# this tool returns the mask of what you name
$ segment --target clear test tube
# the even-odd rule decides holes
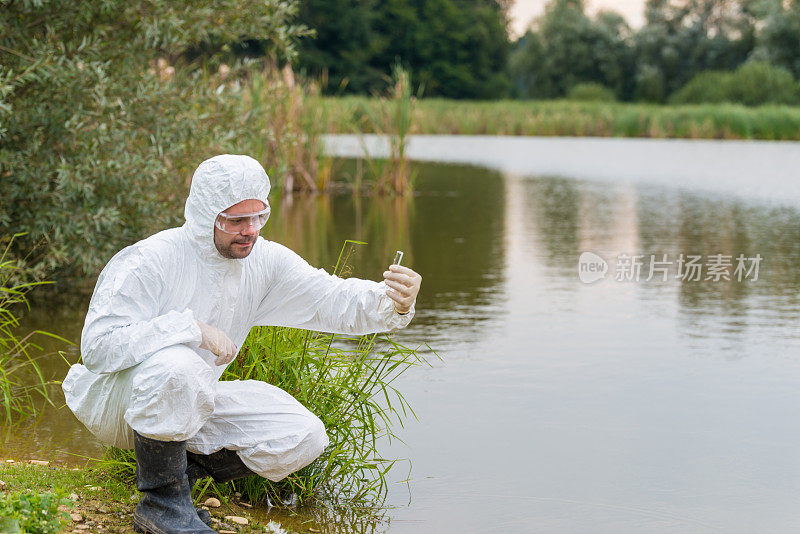
[[[398,265],[400,265],[403,257],[403,251],[397,250],[394,259],[393,264]]]

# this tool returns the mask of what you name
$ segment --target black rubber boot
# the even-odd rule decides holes
[[[187,452],[187,460],[190,466],[189,470],[193,473],[198,473],[205,472],[207,476],[211,476],[216,482],[222,483],[257,474],[244,465],[239,455],[235,451],[228,449],[222,449],[209,455],[204,455]]]
[[[145,534],[206,534],[215,532],[200,520],[193,505],[186,471],[187,467],[186,446],[185,442],[167,442],[150,439],[134,432],[134,443],[136,459],[137,489],[145,494],[134,511],[134,531]]]

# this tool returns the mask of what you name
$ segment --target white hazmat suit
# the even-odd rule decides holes
[[[275,482],[315,460],[329,443],[322,422],[284,390],[260,381],[218,381],[226,366],[215,366],[215,355],[202,348],[198,321],[222,329],[239,348],[254,325],[276,325],[356,335],[404,328],[415,314],[398,315],[386,294],[387,284],[353,278],[343,279],[314,268],[288,248],[259,237],[246,259],[225,259],[214,246],[214,221],[220,212],[246,199],[258,199],[266,204],[269,187],[268,177],[258,162],[248,156],[221,155],[205,161],[195,171],[185,209],[185,225],[158,233],[118,252],[100,274],[89,307],[81,339],[82,364],[73,365],[63,383],[67,405],[100,441],[121,448],[133,448],[133,431],[158,441],[187,441],[187,451],[207,455],[223,448],[236,450],[247,468]]]

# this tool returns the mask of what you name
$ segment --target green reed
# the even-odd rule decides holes
[[[363,181],[366,177],[366,185],[378,194],[410,195],[413,191],[414,174],[411,169],[407,151],[408,137],[413,131],[417,98],[412,92],[410,73],[399,64],[394,66],[389,89],[386,95],[373,100],[363,99],[370,104],[369,109],[354,108],[351,115],[344,119],[360,132],[367,133],[377,133],[385,137],[389,146],[389,158],[373,158],[364,149],[366,168],[356,176],[354,192],[359,194]],[[327,99],[321,99],[320,104],[321,113],[326,117],[330,108],[326,105]],[[338,112],[333,111],[338,120],[343,119]]]
[[[32,353],[41,349],[32,340],[38,335],[44,335],[60,338],[38,330],[26,334],[21,337],[16,333],[20,325],[18,312],[21,307],[27,308],[28,304],[26,293],[43,282],[19,282],[20,262],[12,259],[9,252],[13,242],[19,235],[4,240],[6,244],[0,257],[0,419],[7,423],[20,417],[31,416],[37,414],[36,401],[43,399],[52,404],[49,398],[47,388],[48,383],[44,378]]]

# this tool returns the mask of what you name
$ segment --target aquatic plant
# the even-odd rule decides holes
[[[319,95],[319,88],[313,83],[299,84],[291,67],[288,63],[281,70],[273,66],[263,70],[251,69],[240,90],[233,93],[238,111],[232,118],[240,121],[243,134],[243,150],[263,163],[270,177],[274,188],[290,193],[294,191],[313,192],[326,190],[331,183],[333,159],[323,153],[320,137],[325,121],[321,120],[319,107],[315,104]]]
[[[367,132],[371,131],[385,136],[389,146],[389,157],[386,159],[372,158],[365,148],[366,173],[360,171],[356,177],[354,192],[360,192],[363,179],[380,195],[386,194],[407,195],[413,191],[413,176],[406,151],[409,137],[414,123],[414,111],[417,99],[411,92],[412,85],[409,72],[398,64],[393,67],[392,83],[387,95],[376,99],[378,107],[371,113],[360,113],[357,109],[352,116],[368,122]],[[322,105],[323,110],[328,109]]]
[[[65,341],[51,334],[38,330],[19,337],[16,330],[20,327],[18,311],[20,307],[27,307],[27,291],[44,282],[19,282],[20,262],[11,258],[9,252],[13,242],[20,235],[16,235],[5,239],[6,243],[0,258],[0,419],[8,422],[17,417],[35,415],[36,411],[36,401],[43,399],[50,402],[47,390],[47,382],[44,378],[35,359],[30,353],[41,348],[32,342],[35,335],[47,335]]]

